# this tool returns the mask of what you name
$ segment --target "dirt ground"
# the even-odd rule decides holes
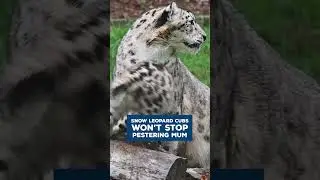
[[[156,7],[163,6],[168,4],[173,1],[167,0],[111,0],[110,3],[111,10],[110,15],[111,15],[111,19],[125,19],[134,18],[139,16],[144,12],[148,10]],[[210,11],[210,1],[208,0],[175,0],[175,1],[179,7],[186,9],[194,13],[194,14],[209,15]]]

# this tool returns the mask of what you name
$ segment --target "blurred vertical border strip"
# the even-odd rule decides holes
[[[108,7],[107,8],[108,11],[107,12],[108,26],[106,30],[107,32],[107,38],[104,40],[107,41],[106,55],[104,65],[105,63],[105,83],[109,84],[108,85],[108,87],[110,87],[110,61],[111,57],[110,53],[111,49],[110,43],[111,25],[111,20],[110,15],[111,9],[110,1],[108,0],[107,2]],[[110,172],[110,158],[111,160],[110,153],[110,132],[109,134],[110,126],[109,122],[108,120],[106,124],[107,132],[108,132],[106,136],[107,136],[108,144],[107,142],[106,150],[107,154],[106,155],[106,162],[105,162],[108,166],[107,170]],[[108,92],[105,92],[109,95],[108,102],[109,100],[108,107],[107,107],[109,114],[110,105],[110,88],[106,88]],[[110,179],[110,175],[108,172],[107,178],[104,179]],[[110,113],[108,116],[107,118],[111,117],[110,116]],[[100,174],[101,176],[104,174]],[[104,172],[99,172],[102,173]],[[102,180],[102,176],[101,179]]]
[[[218,49],[215,47],[217,46],[214,29],[215,27],[214,16],[216,12],[217,6],[217,0],[210,0],[210,38],[211,36],[210,43],[210,127],[212,127],[215,123],[217,115],[215,115],[216,111],[214,108],[216,107],[216,103],[215,101],[216,99],[213,87],[216,82],[214,81],[215,73],[214,75],[216,68],[214,63],[215,61],[214,57],[215,59],[214,49]],[[214,150],[214,128],[210,128],[210,168],[211,170],[216,167],[219,166],[216,162],[216,157],[213,155],[215,154],[213,150]]]

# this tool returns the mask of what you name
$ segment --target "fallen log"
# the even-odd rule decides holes
[[[132,179],[155,180],[161,180],[165,179],[168,180],[172,180],[185,179],[186,167],[186,159],[184,158],[158,151],[148,149],[118,141],[111,141],[110,144],[110,174],[111,178],[120,180],[125,179]]]

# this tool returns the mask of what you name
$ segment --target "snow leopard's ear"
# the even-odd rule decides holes
[[[171,3],[167,6],[165,7],[163,12],[159,18],[158,19],[156,23],[155,28],[157,28],[163,25],[168,21],[171,21],[173,16],[177,13],[179,8],[178,7],[176,3],[174,2]]]
[[[174,2],[170,3],[165,9],[165,11],[169,12],[168,15],[168,20],[171,20],[173,16],[174,15],[175,15],[178,9],[178,7],[176,3]]]

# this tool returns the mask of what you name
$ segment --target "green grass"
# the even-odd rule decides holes
[[[195,55],[193,54],[182,53],[177,55],[184,63],[188,68],[198,79],[204,83],[209,86],[210,84],[210,30],[210,26],[208,22],[204,21],[202,22],[205,22],[201,24],[207,35],[207,39],[198,54]],[[110,56],[111,54],[110,63],[110,77],[112,77],[112,73],[114,68],[115,61],[118,47],[121,40],[130,27],[132,22],[129,22],[125,23],[112,23],[111,27],[110,42]]]

